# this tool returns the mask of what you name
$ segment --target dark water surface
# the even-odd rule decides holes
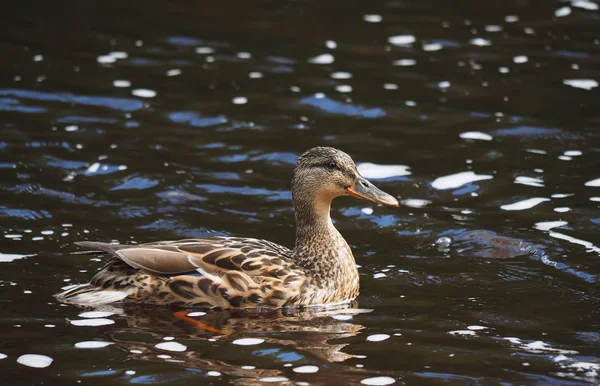
[[[0,375],[9,385],[194,384],[288,384],[571,385],[600,384],[600,14],[598,3],[587,1],[416,1],[354,2],[341,1],[186,1],[60,2],[8,2],[0,14],[0,315]],[[76,240],[139,242],[211,235],[243,235],[294,245],[294,220],[289,183],[297,155],[316,145],[337,146],[352,155],[367,178],[404,201],[399,210],[348,198],[335,200],[332,212],[336,225],[352,247],[361,271],[361,293],[354,308],[335,311],[253,313],[218,311],[187,315],[165,308],[117,306],[94,310],[58,304],[50,295],[69,285],[86,282],[107,258],[71,255]]]

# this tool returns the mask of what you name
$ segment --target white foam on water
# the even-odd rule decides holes
[[[493,137],[489,134],[478,131],[472,131],[468,132],[464,132],[459,135],[459,137],[465,139],[469,139],[480,140],[489,141],[493,140]]]
[[[101,348],[106,347],[113,344],[114,343],[109,342],[99,341],[85,341],[81,342],[75,343],[75,348],[88,349]]]
[[[374,334],[367,337],[366,340],[372,342],[378,342],[386,340],[390,338],[390,335],[386,334]]]
[[[417,38],[413,35],[396,35],[388,38],[388,42],[394,45],[401,46],[409,45],[415,42]]]
[[[151,89],[139,88],[140,89],[135,89],[131,91],[132,95],[143,98],[152,98],[156,96],[157,92]]]
[[[382,386],[394,384],[396,381],[395,379],[390,377],[384,376],[380,376],[378,377],[366,378],[360,381],[360,383],[364,385],[377,386]]]
[[[155,347],[166,351],[181,352],[186,351],[187,347],[185,345],[179,344],[181,343],[170,341],[172,342],[164,342],[156,344]]]
[[[564,81],[563,79],[563,84],[576,88],[584,89],[587,90],[591,90],[594,88],[598,87],[598,83],[596,80],[590,79],[565,79]]]
[[[437,178],[431,184],[435,189],[442,190],[457,188],[468,183],[483,180],[493,179],[493,175],[478,175],[471,171],[467,171]]]
[[[546,221],[544,222],[539,222],[534,225],[535,228],[539,230],[545,231],[549,231],[551,229],[569,224],[565,221]]]
[[[319,371],[319,367],[310,365],[305,365],[307,366],[302,366],[294,368],[293,371],[297,373],[315,373]]]
[[[453,331],[449,331],[448,334],[455,335],[456,335],[475,336],[477,336],[476,335],[475,331],[469,330],[455,330]]]
[[[570,15],[572,11],[570,7],[568,6],[563,6],[565,7],[558,8],[554,13],[556,17],[564,17]]]
[[[368,215],[371,215],[373,213],[373,209],[368,207],[366,207],[361,209],[362,212]]]
[[[238,104],[238,105],[242,104],[246,104],[248,101],[249,100],[245,97],[241,96],[240,97],[236,97],[232,99],[232,103],[234,104]]]
[[[329,64],[334,63],[335,59],[333,55],[329,53],[325,53],[320,55],[313,57],[309,59],[308,60],[309,63],[318,64]]]
[[[525,210],[533,208],[541,203],[546,201],[550,201],[550,198],[537,197],[532,198],[516,202],[512,204],[502,205],[500,208],[503,210],[511,211],[518,210]]]
[[[221,376],[221,373],[217,371],[209,371],[205,374],[208,376],[212,376],[216,377]]]
[[[518,176],[517,175],[514,182],[518,184],[520,184],[537,187],[544,187],[543,181],[542,178],[538,177]]]
[[[35,255],[11,254],[1,253],[0,251],[0,263],[3,262],[10,262],[28,257],[35,256]]]
[[[84,312],[79,314],[78,316],[84,318],[104,318],[115,314],[114,312],[104,311],[91,311],[89,312]]]
[[[420,208],[424,207],[432,202],[433,201],[422,199],[413,199],[409,198],[401,201],[402,204],[409,207],[416,208]]]
[[[359,163],[357,166],[359,173],[366,178],[381,179],[398,176],[406,176],[411,174],[409,166],[403,165],[380,165],[372,163]]]
[[[258,338],[243,338],[232,341],[232,344],[245,346],[256,345],[260,344],[264,342],[264,339]]]
[[[193,317],[206,315],[206,312],[192,312],[187,314],[188,317]]]
[[[34,368],[45,368],[49,366],[54,361],[51,357],[43,355],[35,354],[25,354],[17,358],[17,362],[23,365]]]
[[[585,183],[585,186],[596,187],[600,187],[600,178],[592,180],[591,180]]]
[[[288,381],[290,379],[283,377],[264,377],[259,379],[260,382],[271,383],[276,383]]]
[[[102,318],[98,318],[94,319],[87,319],[75,320],[71,320],[70,323],[75,326],[97,326],[110,325],[115,323],[115,321],[110,319]]]

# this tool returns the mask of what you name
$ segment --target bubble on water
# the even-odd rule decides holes
[[[256,345],[260,344],[264,342],[264,339],[258,338],[243,338],[232,341],[232,344],[237,345],[249,346],[250,345]]]
[[[444,236],[439,238],[435,241],[435,245],[439,248],[448,248],[450,247],[452,243],[452,239],[448,237]]]
[[[493,137],[489,134],[478,131],[470,131],[468,132],[464,132],[460,134],[459,133],[459,137],[465,139],[469,139],[480,140],[489,141],[493,140]]]
[[[442,190],[457,188],[468,183],[473,182],[490,179],[494,177],[491,175],[478,175],[471,171],[466,171],[442,177],[436,178],[431,184],[435,189]]]
[[[375,386],[382,386],[394,384],[396,381],[395,379],[390,377],[384,376],[381,376],[377,377],[366,378],[360,381],[360,383],[364,385]]]
[[[394,45],[401,46],[409,45],[415,42],[417,38],[413,35],[396,35],[388,38],[388,42]]]
[[[503,210],[511,211],[520,210],[525,210],[533,208],[541,203],[546,201],[550,201],[550,198],[539,197],[530,198],[525,200],[519,201],[512,204],[506,204],[499,207]]]
[[[110,319],[102,318],[98,318],[94,319],[87,319],[75,320],[71,320],[70,323],[75,326],[97,326],[110,325],[115,323],[115,321]]]
[[[38,368],[45,368],[49,366],[54,361],[51,357],[43,355],[35,354],[25,354],[17,358],[17,362],[21,364],[29,367]]]
[[[81,342],[75,343],[75,348],[88,349],[101,348],[106,347],[113,344],[114,343],[109,342],[99,341],[85,341]]]
[[[367,337],[366,340],[372,342],[378,342],[386,340],[390,338],[390,335],[386,334],[375,334]]]
[[[304,365],[306,366],[302,366],[294,368],[293,371],[297,373],[315,373],[319,371],[319,367],[310,365]]]
[[[309,63],[318,64],[329,64],[333,63],[335,60],[334,55],[327,53],[310,58],[308,61]]]
[[[171,342],[165,342],[156,344],[155,347],[166,351],[181,352],[186,351],[187,347],[177,342]]]

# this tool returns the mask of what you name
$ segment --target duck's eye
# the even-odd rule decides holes
[[[331,162],[328,162],[326,166],[328,167],[326,168],[332,169],[336,169],[338,168],[338,164],[334,161],[329,161]]]

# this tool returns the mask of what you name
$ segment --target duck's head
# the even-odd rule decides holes
[[[331,147],[316,147],[307,151],[299,157],[292,182],[292,192],[295,202],[310,200],[316,206],[328,210],[331,202],[334,198],[341,196],[351,196],[390,206],[399,206],[397,199],[379,189],[359,174],[354,162],[350,156],[342,151]]]

